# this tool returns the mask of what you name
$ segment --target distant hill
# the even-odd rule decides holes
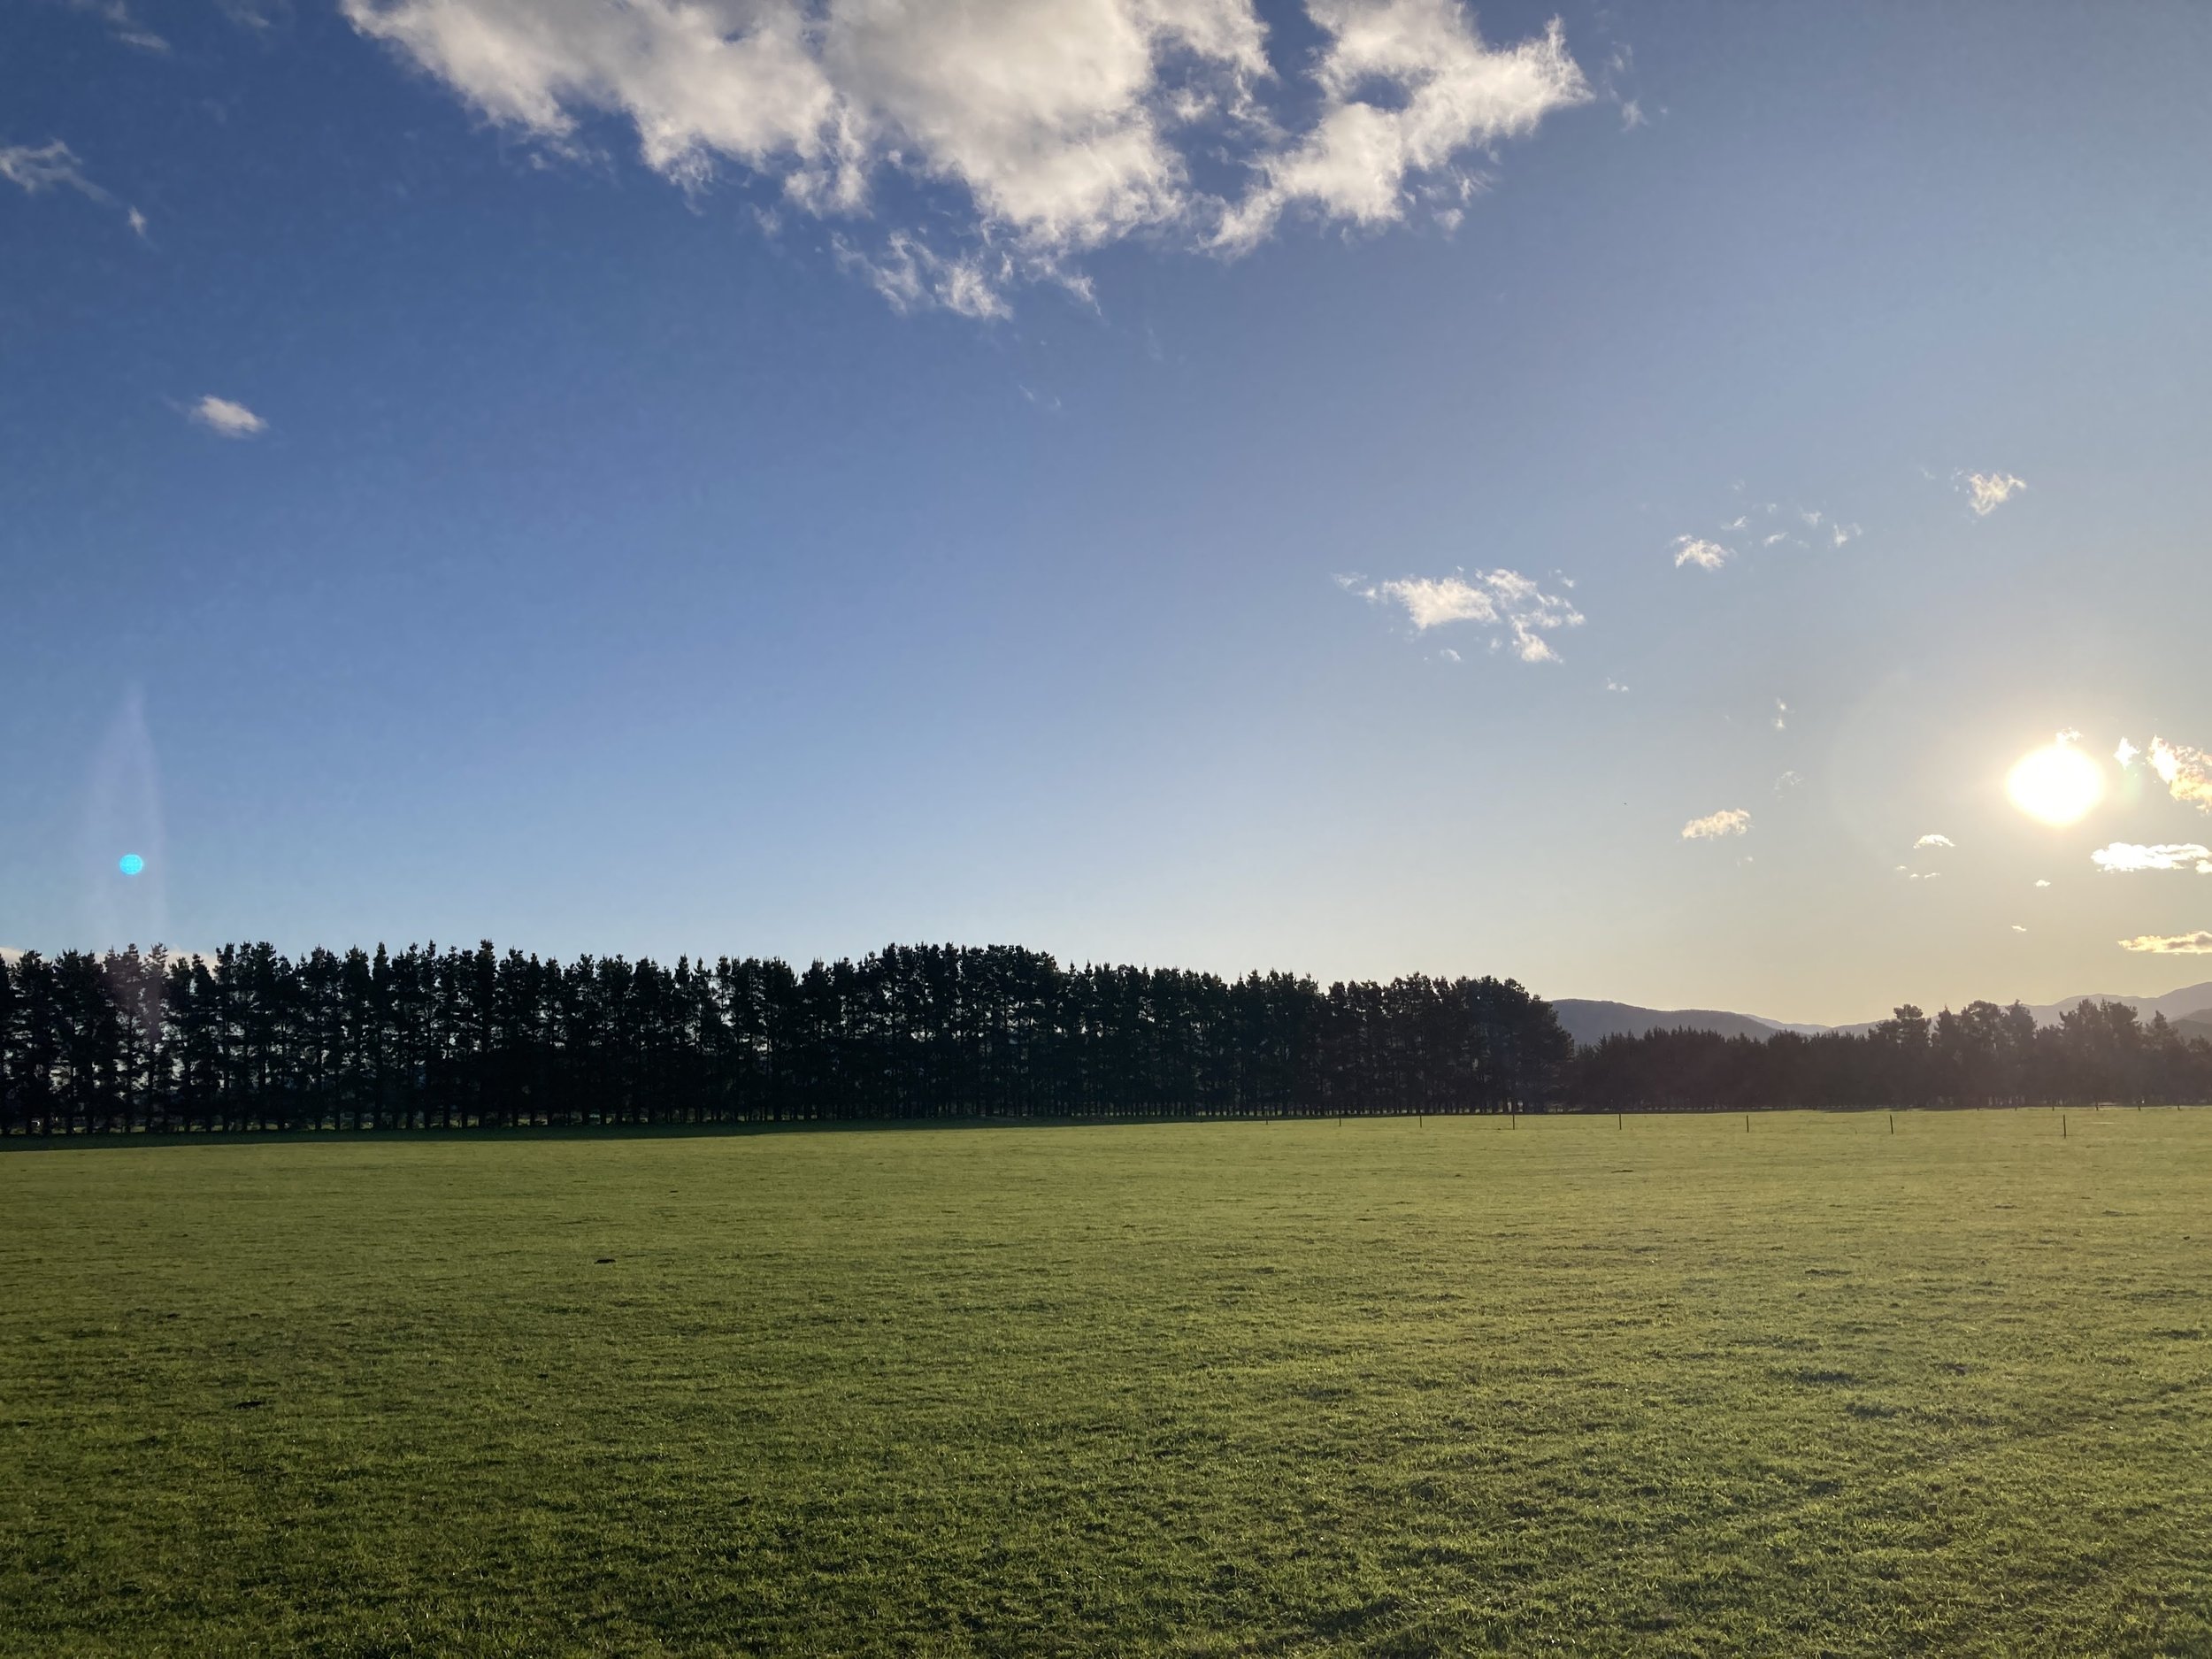
[[[2030,1006],[2039,1025],[2056,1025],[2061,1014],[2078,1006],[2082,1001],[2122,1002],[2134,1008],[2146,1022],[2155,1013],[2163,1013],[2170,1022],[2201,1015],[2212,1015],[2212,980],[2157,996],[2145,996],[2115,994],[2097,994],[2070,997],[2051,1004]]]
[[[1687,1029],[1710,1031],[1729,1037],[1742,1035],[1763,1040],[1783,1030],[1815,1035],[1828,1030],[1855,1035],[1872,1030],[1877,1021],[1831,1027],[1772,1020],[1731,1011],[1709,1010],[1657,1010],[1603,1000],[1562,998],[1551,1000],[1563,1027],[1578,1044],[1593,1044],[1614,1035],[1640,1035],[1654,1030]],[[2055,1025],[2062,1014],[2085,1001],[2121,1002],[2136,1009],[2146,1023],[2156,1012],[2185,1029],[2183,1034],[2212,1040],[2212,981],[2155,996],[2097,994],[2070,997],[2055,1002],[2028,1007],[2039,1025]]]
[[[1640,1036],[1652,1030],[1691,1029],[1710,1031],[1730,1037],[1740,1035],[1763,1040],[1781,1028],[1775,1023],[1733,1012],[1707,1010],[1660,1010],[1607,1001],[1565,998],[1551,1001],[1563,1025],[1578,1044],[1594,1044],[1613,1035]]]

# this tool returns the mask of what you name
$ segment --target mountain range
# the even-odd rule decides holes
[[[1784,1030],[1815,1035],[1827,1031],[1856,1033],[1872,1030],[1878,1021],[1836,1026],[1786,1022],[1731,1011],[1695,1009],[1663,1010],[1602,1000],[1559,998],[1552,1000],[1562,1024],[1578,1043],[1591,1044],[1613,1035],[1640,1035],[1651,1030],[1693,1029],[1763,1040]],[[2161,1012],[2187,1035],[2212,1039],[2212,980],[2156,996],[2093,993],[2029,1007],[2039,1025],[2056,1025],[2062,1014],[2085,1001],[2121,1002],[2134,1008],[2145,1021]]]

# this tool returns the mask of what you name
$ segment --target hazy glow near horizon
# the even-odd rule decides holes
[[[2017,761],[2007,778],[2006,791],[2014,804],[2032,817],[2055,827],[2077,823],[2099,802],[2104,792],[2104,775],[2098,763],[2074,745],[2062,741],[2032,751]]]

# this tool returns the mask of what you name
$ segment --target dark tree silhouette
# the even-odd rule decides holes
[[[1169,969],[1060,964],[1017,947],[906,946],[795,971],[779,960],[541,960],[484,942],[472,952],[429,946],[287,957],[265,943],[226,947],[211,961],[150,953],[31,955],[0,969],[0,1128],[13,1133],[339,1129],[1063,1116],[1219,1116],[1538,1110],[1555,1103],[1573,1049],[1549,1006],[1509,980],[1410,979],[1328,987],[1279,972],[1236,980]]]

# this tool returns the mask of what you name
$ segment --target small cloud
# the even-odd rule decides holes
[[[2212,875],[2212,849],[2196,843],[2142,845],[2117,841],[2091,852],[2091,861],[2101,871],[2108,873],[2193,871],[2197,873]]]
[[[2129,767],[2142,752],[2124,735],[2114,753],[2114,759],[2124,768]]]
[[[2123,949],[2139,953],[2185,955],[2212,954],[2212,931],[2200,930],[2191,933],[2174,935],[2143,935],[2118,941]]]
[[[1786,770],[1777,779],[1774,787],[1776,794],[1779,794],[1792,788],[1801,787],[1804,781],[1802,775],[1793,770]]]
[[[1627,132],[1647,124],[1647,119],[1641,109],[1638,100],[1630,97],[1621,104],[1622,131]]]
[[[2166,784],[2174,800],[2212,813],[2212,755],[2185,745],[2171,744],[2154,735],[2148,751],[2148,762],[2154,773]]]
[[[1340,586],[1372,602],[1402,605],[1417,632],[1455,623],[1472,623],[1492,631],[1492,649],[1509,638],[1514,656],[1529,664],[1560,660],[1544,635],[1558,629],[1580,626],[1586,619],[1563,595],[1543,593],[1534,580],[1511,570],[1497,569],[1468,576],[1462,572],[1441,578],[1406,578],[1364,585],[1363,578],[1338,579]]]
[[[1931,833],[1921,836],[1913,843],[1915,849],[1933,848],[1952,849],[1955,844],[1946,835],[1937,833]]]
[[[2020,933],[2025,933],[2028,930],[2024,926],[2015,924],[2011,926],[2011,931]]]
[[[1969,473],[1965,478],[1965,485],[1970,495],[1970,505],[1976,517],[1985,517],[2028,488],[2024,480],[2015,475],[2004,472]]]
[[[1722,526],[1723,531],[1740,531],[1747,526],[1747,516],[1740,515]]]
[[[1732,556],[1729,549],[1710,541],[1685,535],[1676,538],[1674,562],[1676,567],[1692,566],[1707,571],[1719,570]]]
[[[150,53],[161,54],[169,51],[169,44],[165,39],[143,25],[134,14],[124,0],[68,0],[72,10],[97,16],[107,27],[111,36],[120,43]]]
[[[1751,826],[1751,816],[1747,810],[1741,809],[1724,809],[1703,818],[1694,819],[1686,824],[1679,837],[1685,840],[1713,839],[1744,835]]]
[[[1839,549],[1856,538],[1863,533],[1860,526],[1855,523],[1846,525],[1839,522],[1831,525],[1831,540],[1832,547]]]
[[[1626,694],[1631,688],[1625,684],[1609,678],[1604,683],[1607,692]]]
[[[1772,728],[1778,731],[1786,729],[1787,716],[1789,712],[1789,706],[1785,700],[1778,697],[1775,701],[1776,712],[1771,720]]]
[[[1823,513],[1817,510],[1800,510],[1799,516],[1803,524],[1809,527],[1816,527],[1822,522]]]
[[[78,158],[67,144],[56,139],[41,148],[24,145],[0,148],[0,178],[35,196],[57,188],[72,189],[104,204],[113,200],[107,191],[91,181],[83,172]]]
[[[243,439],[257,435],[266,429],[266,421],[242,403],[211,395],[203,396],[188,412],[189,419],[227,438]]]
[[[2051,885],[2048,879],[2039,879],[2032,884],[2038,888],[2048,888]]]
[[[1456,650],[1446,647],[1438,653],[1440,658],[1455,663],[1463,660]]]
[[[1764,537],[1761,544],[1763,548],[1770,548],[1788,539],[1786,532],[1776,532]]]

